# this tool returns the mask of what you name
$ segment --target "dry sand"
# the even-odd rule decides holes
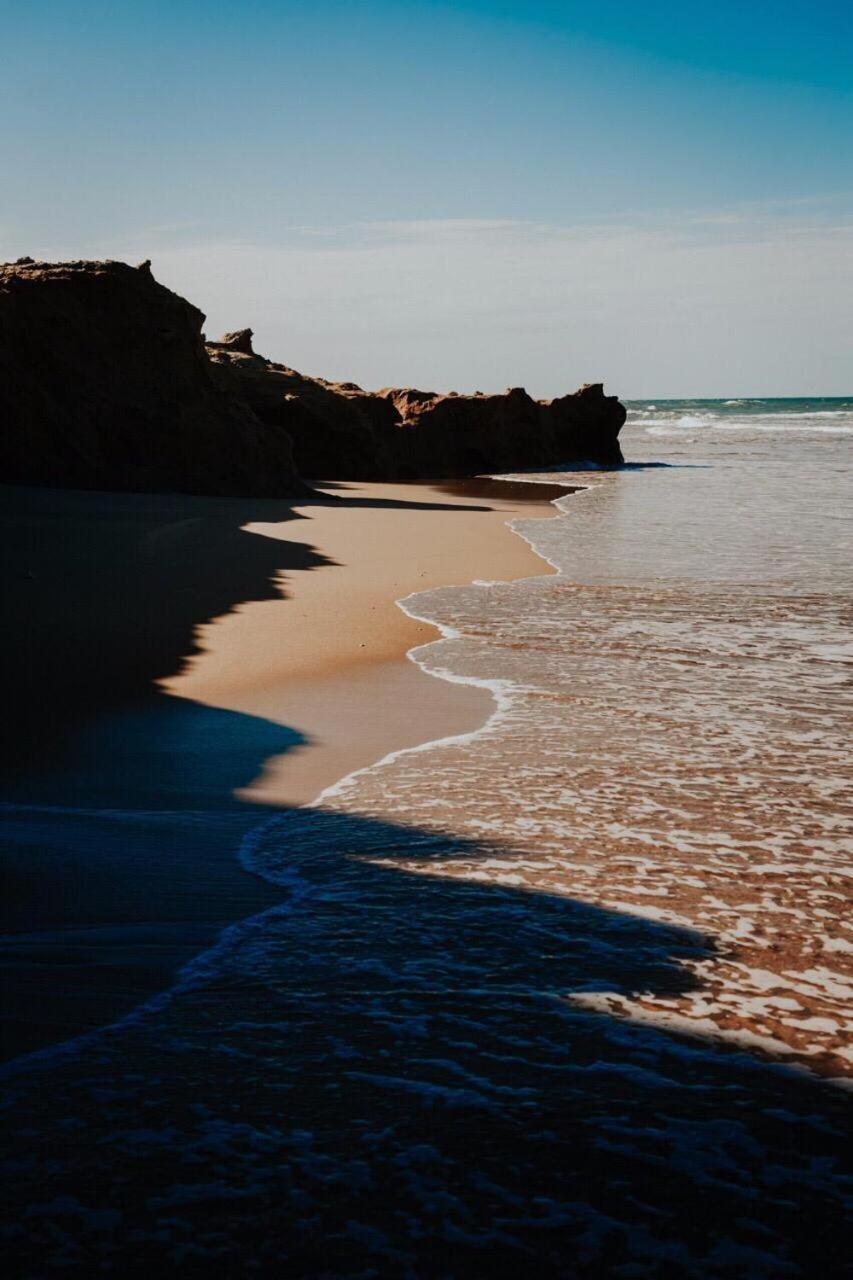
[[[199,653],[183,673],[160,683],[165,691],[203,704],[264,718],[298,731],[305,743],[267,761],[261,776],[236,794],[245,801],[275,805],[308,803],[333,782],[394,750],[479,727],[491,711],[489,692],[448,683],[427,674],[406,658],[407,651],[438,637],[437,629],[408,617],[395,602],[414,592],[477,579],[512,579],[551,570],[506,523],[522,511],[529,516],[553,514],[551,487],[475,482],[445,485],[339,484],[332,490],[342,501],[332,505],[312,500],[293,505],[303,520],[247,524],[247,533],[301,547],[327,561],[319,571],[298,568],[278,574],[279,598],[248,603],[198,629]]]

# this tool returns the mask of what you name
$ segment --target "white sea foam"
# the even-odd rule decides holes
[[[747,441],[751,437],[793,435],[817,440],[824,437],[853,435],[853,400],[820,400],[770,401],[751,398],[733,398],[725,401],[708,401],[659,403],[642,407],[633,404],[628,410],[628,429],[641,426],[646,434],[656,439],[665,438],[680,439],[683,445],[695,444],[710,433],[721,432],[735,435]]]

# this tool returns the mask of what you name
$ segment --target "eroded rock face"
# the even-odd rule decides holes
[[[587,460],[614,466],[623,461],[617,438],[627,413],[616,397],[605,396],[601,383],[586,385],[574,393],[549,401],[534,401],[523,388],[512,388],[499,395],[444,395],[408,388],[366,392],[353,383],[332,383],[303,376],[288,367],[265,360],[234,341],[249,330],[207,345],[212,362],[231,373],[260,420],[285,428],[293,438],[295,460],[300,473],[307,476],[383,480],[451,477],[479,472],[550,466]]]
[[[10,483],[131,491],[171,491],[252,496],[282,496],[304,491],[294,469],[290,438],[284,430],[260,420],[244,400],[235,379],[224,376],[208,358],[202,338],[203,313],[153,279],[148,261],[135,268],[119,262],[42,263],[26,259],[0,266],[0,480]]]
[[[310,378],[253,353],[251,329],[240,329],[204,345],[202,312],[154,280],[148,260],[134,267],[118,262],[39,263],[27,258],[0,267],[0,481],[79,488],[275,497],[306,492],[297,475],[360,480],[439,478],[591,460],[609,465],[621,462],[618,438],[626,410],[597,383],[553,401],[534,401],[522,388],[512,388],[501,395],[443,395],[411,388],[367,392],[352,383]]]
[[[248,355],[254,355],[252,344],[253,332],[252,328],[245,328],[224,334],[218,342],[208,341],[208,348],[219,348]]]
[[[455,475],[488,470],[507,470],[590,461],[613,466],[623,461],[617,438],[627,413],[616,397],[606,397],[601,384],[589,384],[574,393],[549,401],[536,401],[522,388],[509,388],[501,395],[429,395],[409,390],[392,390],[382,393],[397,407],[401,420],[391,448],[395,465],[402,471],[408,464],[419,475]]]
[[[314,478],[369,479],[392,479],[397,473],[387,452],[400,416],[393,403],[381,394],[367,394],[353,384],[328,382],[303,376],[294,370],[237,349],[224,339],[207,345],[211,362],[227,376],[263,422],[287,431],[292,439],[297,467],[302,475]]]

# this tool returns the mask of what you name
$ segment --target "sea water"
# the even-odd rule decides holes
[[[443,633],[410,657],[438,679],[479,683],[494,692],[495,712],[480,731],[396,754],[339,782],[310,807],[277,813],[251,831],[235,854],[281,893],[281,904],[236,926],[182,972],[172,990],[109,1030],[8,1069],[16,1215],[10,1246],[31,1260],[39,1249],[67,1272],[133,1274],[190,1263],[202,1274],[413,1277],[712,1277],[841,1274],[845,1079],[849,1077],[849,739],[849,485],[853,400],[636,402],[624,432],[625,469],[563,472],[582,491],[558,500],[553,519],[514,522],[543,558],[542,576],[424,592],[401,603]]]
[[[402,601],[406,611],[441,626],[447,638],[411,654],[424,669],[448,678],[490,684],[497,710],[482,732],[391,758],[331,789],[323,801],[338,808],[446,829],[495,846],[494,856],[433,863],[429,873],[554,892],[614,910],[702,930],[716,953],[691,965],[698,984],[681,997],[583,995],[585,1003],[721,1036],[841,1075],[851,1071],[851,811],[850,585],[853,400],[632,401],[623,438],[628,470],[563,474],[588,489],[558,501],[556,520],[516,520],[513,527],[554,567],[554,576],[431,591]]]

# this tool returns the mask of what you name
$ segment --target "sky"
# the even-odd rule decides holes
[[[536,396],[551,396],[592,380],[623,396],[853,395],[853,2],[828,0],[678,0],[404,2],[219,0],[0,0],[0,256],[152,258],[155,276],[205,310],[209,336],[250,324],[257,350],[302,371],[374,387],[392,384],[462,391],[524,385]]]

